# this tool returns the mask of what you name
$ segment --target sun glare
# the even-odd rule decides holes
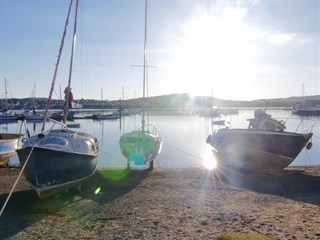
[[[180,45],[174,50],[173,57],[173,65],[175,69],[173,78],[177,80],[183,81],[185,91],[192,89],[193,93],[206,93],[207,96],[211,92],[211,88],[216,89],[216,92],[224,92],[229,94],[232,89],[241,89],[243,85],[239,80],[250,80],[248,73],[254,69],[252,58],[253,49],[250,44],[250,39],[253,33],[247,24],[243,21],[246,11],[242,9],[230,8],[226,8],[218,15],[205,12],[197,17],[193,17],[183,28],[184,32]]]
[[[206,169],[211,170],[215,169],[217,166],[217,162],[211,148],[209,148],[204,151],[203,150],[203,155],[202,157],[203,161],[203,165]]]

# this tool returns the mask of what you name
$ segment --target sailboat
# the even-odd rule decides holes
[[[49,130],[45,130],[46,119],[48,118],[48,111],[55,82],[62,51],[67,28],[73,3],[73,0],[71,0],[61,42],[59,53],[56,64],[52,83],[48,100],[45,111],[45,120],[43,121],[42,132],[27,139],[22,148],[17,151],[22,169],[26,178],[40,198],[45,198],[72,187],[79,187],[82,182],[95,173],[98,157],[99,148],[98,147],[98,142],[96,138],[86,133],[69,130],[65,124],[68,111],[68,103],[66,105],[63,123],[50,119],[52,125]],[[67,97],[69,94],[71,82],[73,59],[75,43],[78,7],[78,0],[76,0],[74,19],[73,39],[69,72],[68,90]]]
[[[292,114],[296,114],[302,116],[320,116],[320,100],[308,100],[306,99],[304,104],[301,106],[294,106],[292,109]],[[305,95],[304,84],[302,84],[302,97],[305,98]]]
[[[3,109],[1,110],[0,111],[0,122],[12,122],[17,121],[20,116],[13,111],[11,110],[9,110],[9,106],[7,96],[7,79],[5,79],[5,102],[4,100],[5,105]]]
[[[25,110],[22,115],[23,115],[23,118],[28,122],[42,122],[44,119],[44,115],[41,113],[36,111],[35,96],[36,88],[36,84],[34,84],[34,89],[31,94],[32,98],[32,110]]]
[[[98,120],[114,120],[118,118],[118,116],[112,112],[106,113],[105,115],[103,108],[104,110],[103,101],[103,91],[101,87],[101,108],[102,110],[100,114],[97,114],[93,115],[93,119]]]
[[[144,44],[144,53],[143,76],[143,97],[144,103],[142,113],[141,127],[134,131],[128,133],[124,133],[120,138],[119,142],[121,151],[123,155],[127,158],[129,167],[134,170],[142,170],[153,169],[154,161],[158,154],[160,153],[162,145],[162,141],[161,137],[158,132],[156,127],[150,124],[146,124],[145,119],[145,112],[144,105],[145,107],[146,89],[147,63],[147,51],[146,47],[147,39],[147,0],[145,2],[145,21]]]

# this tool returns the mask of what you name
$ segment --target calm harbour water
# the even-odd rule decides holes
[[[212,151],[212,147],[206,143],[206,138],[217,126],[211,126],[212,118],[202,117],[196,114],[166,114],[154,113],[149,115],[148,119],[150,124],[156,126],[160,133],[163,141],[163,147],[155,162],[154,168],[178,168],[201,167],[211,167],[215,162]],[[141,119],[139,115],[134,115],[115,120],[101,120],[81,119],[75,120],[81,124],[80,130],[93,135],[98,138],[100,150],[98,167],[114,168],[117,167],[126,167],[127,161],[125,157],[121,154],[118,141],[122,133],[127,132],[139,127]],[[313,147],[309,150],[304,149],[297,158],[291,165],[320,165],[320,117],[308,117],[301,123],[301,117],[292,115],[290,111],[278,110],[268,110],[267,113],[272,114],[273,117],[282,119],[293,118],[287,121],[286,126],[288,131],[295,131],[297,127],[304,131],[308,129],[312,123],[315,123],[313,130]],[[225,120],[231,128],[243,127],[247,127],[248,123],[247,119],[252,118],[254,110],[239,110],[238,115],[224,115],[214,120]],[[21,123],[0,123],[1,132],[19,132]],[[27,126],[32,136],[41,130],[42,123],[28,123]],[[19,163],[16,155],[9,161],[12,163]]]

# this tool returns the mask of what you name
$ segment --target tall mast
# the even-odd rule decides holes
[[[64,42],[67,30],[67,28],[69,21],[70,14],[72,6],[73,0],[70,0],[70,3],[67,17],[66,21],[62,38],[58,56],[56,64],[53,78],[49,95],[45,110],[43,123],[42,130],[43,131],[45,127],[46,119],[48,116],[48,112],[52,97],[52,94],[53,92],[56,79],[59,65],[62,52],[64,46]]]
[[[66,97],[66,105],[64,115],[64,122],[65,124],[67,120],[68,110],[69,105],[68,102],[69,102],[70,90],[72,76],[72,72],[74,55],[74,51],[76,43],[76,34],[77,24],[78,6],[78,0],[76,0],[76,7],[74,20],[74,24],[73,39],[71,53],[70,63],[69,70],[68,87],[68,89]]]
[[[146,102],[145,99],[146,95],[145,97],[146,79],[146,75],[147,67],[146,69],[147,63],[147,0],[145,2],[145,21],[144,26],[145,24],[144,39],[144,56],[143,73],[143,103],[142,120],[142,131],[144,131],[145,119],[145,114],[144,110]]]
[[[101,114],[102,116],[104,112],[103,103],[103,90],[101,87]]]
[[[5,109],[7,110],[8,109],[8,105],[7,92],[7,80],[5,77]]]

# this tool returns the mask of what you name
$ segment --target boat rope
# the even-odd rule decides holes
[[[314,134],[313,133],[313,137],[318,138],[316,139],[320,139],[320,136],[318,136]]]
[[[162,144],[164,145],[171,148],[175,150],[183,153],[190,156],[200,160],[206,160],[202,158],[193,154],[192,154],[180,149],[173,146],[171,146],[165,143]]]
[[[306,150],[304,151],[306,155],[305,160],[305,166],[315,166],[315,164],[313,164],[310,157],[309,152],[310,151]]]
[[[11,196],[21,176],[26,166],[33,151],[34,147],[34,145],[33,145],[29,154],[24,164],[12,188],[0,212],[0,216],[1,216]]]
[[[127,163],[127,159],[126,162],[123,161],[123,159],[121,159],[110,154],[109,154],[106,152],[99,150],[99,153],[101,153],[106,156],[111,157],[109,158],[113,159],[119,163],[127,164],[126,163]]]

